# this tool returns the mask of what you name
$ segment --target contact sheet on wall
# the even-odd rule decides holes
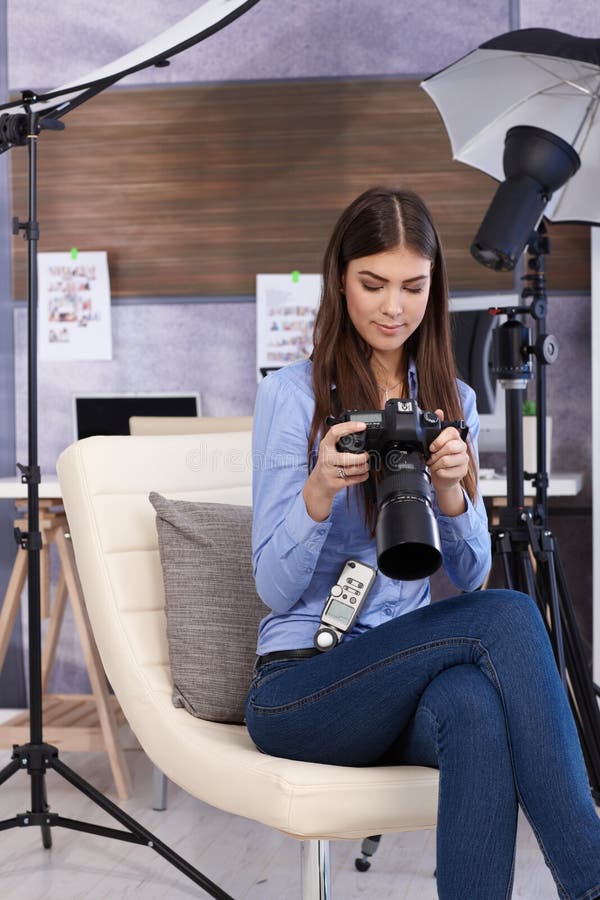
[[[107,252],[93,251],[80,252],[74,249],[69,252],[38,253],[38,270],[39,346],[41,359],[52,361],[83,360],[108,360],[112,359],[111,300]]]
[[[306,274],[293,272],[284,274],[258,274],[256,281],[257,361],[257,381],[261,380],[268,371],[309,356],[312,351],[312,336],[315,317],[321,294],[322,279],[319,274]]]

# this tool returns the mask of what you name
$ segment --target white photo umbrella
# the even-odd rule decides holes
[[[524,29],[507,33],[489,41],[445,69],[423,81],[421,85],[438,107],[450,139],[453,158],[486,172],[500,181],[504,180],[503,157],[506,132],[514,126],[534,126],[553,133],[571,145],[581,159],[580,170],[553,194],[543,214],[552,221],[600,222],[600,39],[582,38],[547,29]]]
[[[197,9],[160,34],[114,61],[71,82],[55,89],[33,94],[27,99],[27,108],[23,105],[23,99],[0,104],[0,109],[23,114],[30,110],[40,115],[58,119],[95,94],[133,73],[153,65],[168,65],[171,58],[209,37],[227,26],[255,5],[260,0],[205,0]],[[8,146],[0,147],[0,153],[16,142],[8,140]]]

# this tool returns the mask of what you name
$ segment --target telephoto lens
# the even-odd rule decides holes
[[[366,430],[342,436],[335,445],[340,452],[360,453],[366,451],[370,454],[370,469],[381,474],[376,480],[377,496],[376,500],[377,510],[376,539],[379,569],[385,575],[396,580],[417,580],[425,578],[434,573],[442,563],[441,545],[436,517],[433,509],[431,481],[425,462],[430,446],[442,429],[455,426],[463,440],[467,439],[468,429],[463,420],[441,421],[435,412],[420,410],[417,401],[411,398],[395,398],[387,401],[383,410],[345,410],[339,418],[329,417],[326,424],[331,425],[346,421],[366,422]]]
[[[431,499],[431,481],[419,453],[396,451],[387,453],[385,475],[377,486],[378,518],[376,528],[376,540],[379,570],[390,578],[405,580],[416,580],[428,577],[440,567],[442,561],[440,537]]]

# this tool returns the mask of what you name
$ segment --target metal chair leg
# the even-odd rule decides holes
[[[358,871],[365,872],[369,869],[371,864],[370,859],[374,854],[378,848],[381,837],[381,835],[374,835],[364,839],[361,846],[361,850],[362,856],[355,859],[355,866]]]
[[[308,840],[302,842],[301,850],[302,868],[302,900],[331,900],[330,873],[330,846],[328,840]]]
[[[167,806],[167,794],[168,780],[166,776],[156,765],[153,772],[153,809],[159,811],[165,810]]]

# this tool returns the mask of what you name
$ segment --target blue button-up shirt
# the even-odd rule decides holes
[[[308,476],[307,442],[314,409],[310,360],[302,360],[270,374],[259,384],[254,415],[253,451],[253,564],[258,594],[271,611],[259,625],[258,654],[284,649],[311,647],[324,605],[347,559],[353,558],[376,567],[376,544],[365,524],[361,486],[338,492],[328,519],[316,523],[307,512],[302,491]],[[489,570],[491,555],[486,511],[480,494],[474,505],[465,494],[466,512],[455,517],[442,516],[434,503],[440,534],[443,563],[449,577],[460,590],[473,590],[480,586]],[[349,640],[366,630],[431,602],[429,579],[405,582],[388,578],[379,572],[355,626],[343,639]],[[458,383],[472,446],[477,460],[478,419],[473,390],[462,382]],[[409,371],[410,394],[417,398],[417,374],[413,365]]]

